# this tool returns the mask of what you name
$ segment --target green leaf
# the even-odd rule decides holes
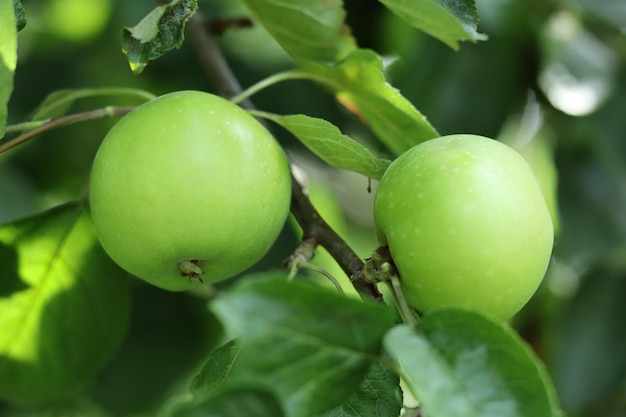
[[[336,94],[337,98],[347,109],[361,118],[395,154],[400,154],[419,143],[439,136],[435,129],[430,125],[426,119],[414,106],[386,81],[383,70],[382,58],[371,50],[359,49],[350,54],[345,60],[337,65],[329,65],[311,62],[304,64],[301,69],[304,74],[328,87]]]
[[[223,386],[229,378],[234,364],[241,350],[241,346],[237,342],[233,340],[221,346],[213,352],[200,372],[193,380],[190,388],[193,393],[206,395],[214,392]]]
[[[385,159],[377,157],[364,145],[343,134],[336,126],[326,120],[303,115],[278,116],[260,112],[254,113],[273,121],[283,127],[291,133],[315,154],[330,165],[339,168],[354,171],[379,181],[391,162]]]
[[[408,326],[396,326],[385,338],[385,349],[400,366],[403,377],[427,414],[432,417],[462,416],[467,417],[548,417],[560,414],[553,388],[544,368],[523,341],[509,327],[488,319],[476,313],[450,309],[433,311],[425,316],[421,323],[419,332]]]
[[[341,404],[355,392],[365,376],[373,360],[380,350],[383,335],[393,322],[394,314],[386,307],[346,297],[322,287],[299,281],[289,283],[281,272],[259,276],[247,276],[233,291],[222,296],[212,303],[212,308],[231,332],[240,339],[242,348],[233,369],[231,380],[251,382],[262,384],[279,398],[287,415],[294,417],[309,417],[326,411]]]
[[[412,26],[425,32],[441,41],[455,50],[459,48],[458,42],[467,40],[475,42],[487,39],[485,35],[479,34],[477,28],[479,17],[474,0],[461,0],[457,1],[439,0],[379,0],[389,9]]]
[[[341,0],[243,0],[247,7],[255,17],[287,52],[298,62],[311,61],[335,62],[343,59],[356,48],[356,43],[349,30],[345,25],[345,12]]]
[[[15,12],[16,26],[18,32],[22,30],[26,25],[27,21],[25,12],[21,0],[13,0],[14,8]]]
[[[76,101],[80,99],[105,96],[124,96],[132,98],[138,98],[142,103],[156,98],[156,96],[148,92],[139,89],[119,87],[120,88],[110,87],[104,87],[102,88],[68,89],[57,90],[51,93],[43,100],[33,116],[32,120],[43,120],[55,118],[65,115]]]
[[[13,82],[14,74],[17,62],[17,26],[14,5],[8,1],[1,1],[0,4],[0,137],[4,136],[6,125],[8,112],[7,108],[10,97],[13,90]]]
[[[378,363],[374,363],[370,368],[367,376],[355,394],[344,404],[318,417],[398,417],[402,408],[402,395],[399,385],[399,377],[388,368]]]
[[[168,51],[181,46],[184,39],[184,31],[185,25],[197,9],[197,0],[175,0],[170,3],[156,7],[134,27],[125,27],[122,32],[122,50],[127,56],[131,70],[136,74],[141,73],[150,60],[158,59]]]
[[[172,417],[281,417],[284,415],[279,403],[273,395],[265,390],[254,387],[237,387],[227,389],[196,404],[189,405],[174,413]]]
[[[66,205],[39,215],[0,227],[0,242],[1,276],[4,283],[0,296],[0,398],[17,403],[34,404],[52,401],[69,396],[91,379],[115,351],[125,334],[129,315],[129,296],[128,279],[102,251],[95,237],[88,215],[78,205]]]

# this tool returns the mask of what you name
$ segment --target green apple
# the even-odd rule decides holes
[[[375,222],[381,244],[387,245],[399,273],[403,293],[409,305],[422,312],[441,307],[456,307],[472,309],[506,320],[520,310],[534,293],[545,275],[553,244],[553,223],[540,189],[531,169],[523,157],[507,145],[488,138],[472,135],[451,135],[430,140],[413,147],[394,161],[381,179],[375,198],[374,209]]]
[[[224,99],[204,92],[183,91],[165,95],[141,106],[125,116],[110,130],[100,147],[94,161],[90,186],[90,204],[93,223],[101,244],[112,259],[129,272],[161,288],[177,291],[186,289],[201,282],[216,282],[240,273],[260,260],[272,245],[283,227],[289,211],[291,191],[290,171],[284,152],[267,130],[243,109]]]

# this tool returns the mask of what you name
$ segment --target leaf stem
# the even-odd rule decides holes
[[[9,140],[4,143],[0,144],[0,154],[2,154],[40,135],[53,130],[79,122],[99,119],[111,117],[118,117],[127,114],[136,107],[132,106],[123,106],[121,107],[109,106],[102,108],[93,110],[69,115],[53,119],[23,134]]]
[[[281,72],[272,75],[254,84],[230,99],[233,103],[237,104],[247,99],[258,92],[268,87],[283,81],[308,78],[307,74],[304,74],[295,70],[291,70],[287,71]]]

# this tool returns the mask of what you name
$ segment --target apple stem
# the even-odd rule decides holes
[[[189,277],[191,279],[198,279],[198,281],[203,282],[201,275],[205,273],[199,265],[199,261],[197,260],[184,259],[179,262],[179,267],[181,271],[181,276],[185,277]]]
[[[403,322],[415,328],[419,327],[418,326],[418,317],[414,314],[413,310],[409,307],[405,299],[404,294],[402,290],[399,276],[395,274],[390,277],[390,283],[391,291],[393,295],[396,302],[397,307]]]

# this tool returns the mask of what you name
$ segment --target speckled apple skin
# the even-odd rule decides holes
[[[452,135],[433,139],[413,147],[393,162],[379,184],[375,198],[375,222],[381,243],[388,246],[399,272],[404,294],[409,305],[422,312],[441,307],[456,307],[472,309],[502,319],[508,319],[520,310],[536,291],[545,274],[551,254],[554,236],[552,220],[534,175],[524,158],[508,146],[488,138],[472,135]]]

